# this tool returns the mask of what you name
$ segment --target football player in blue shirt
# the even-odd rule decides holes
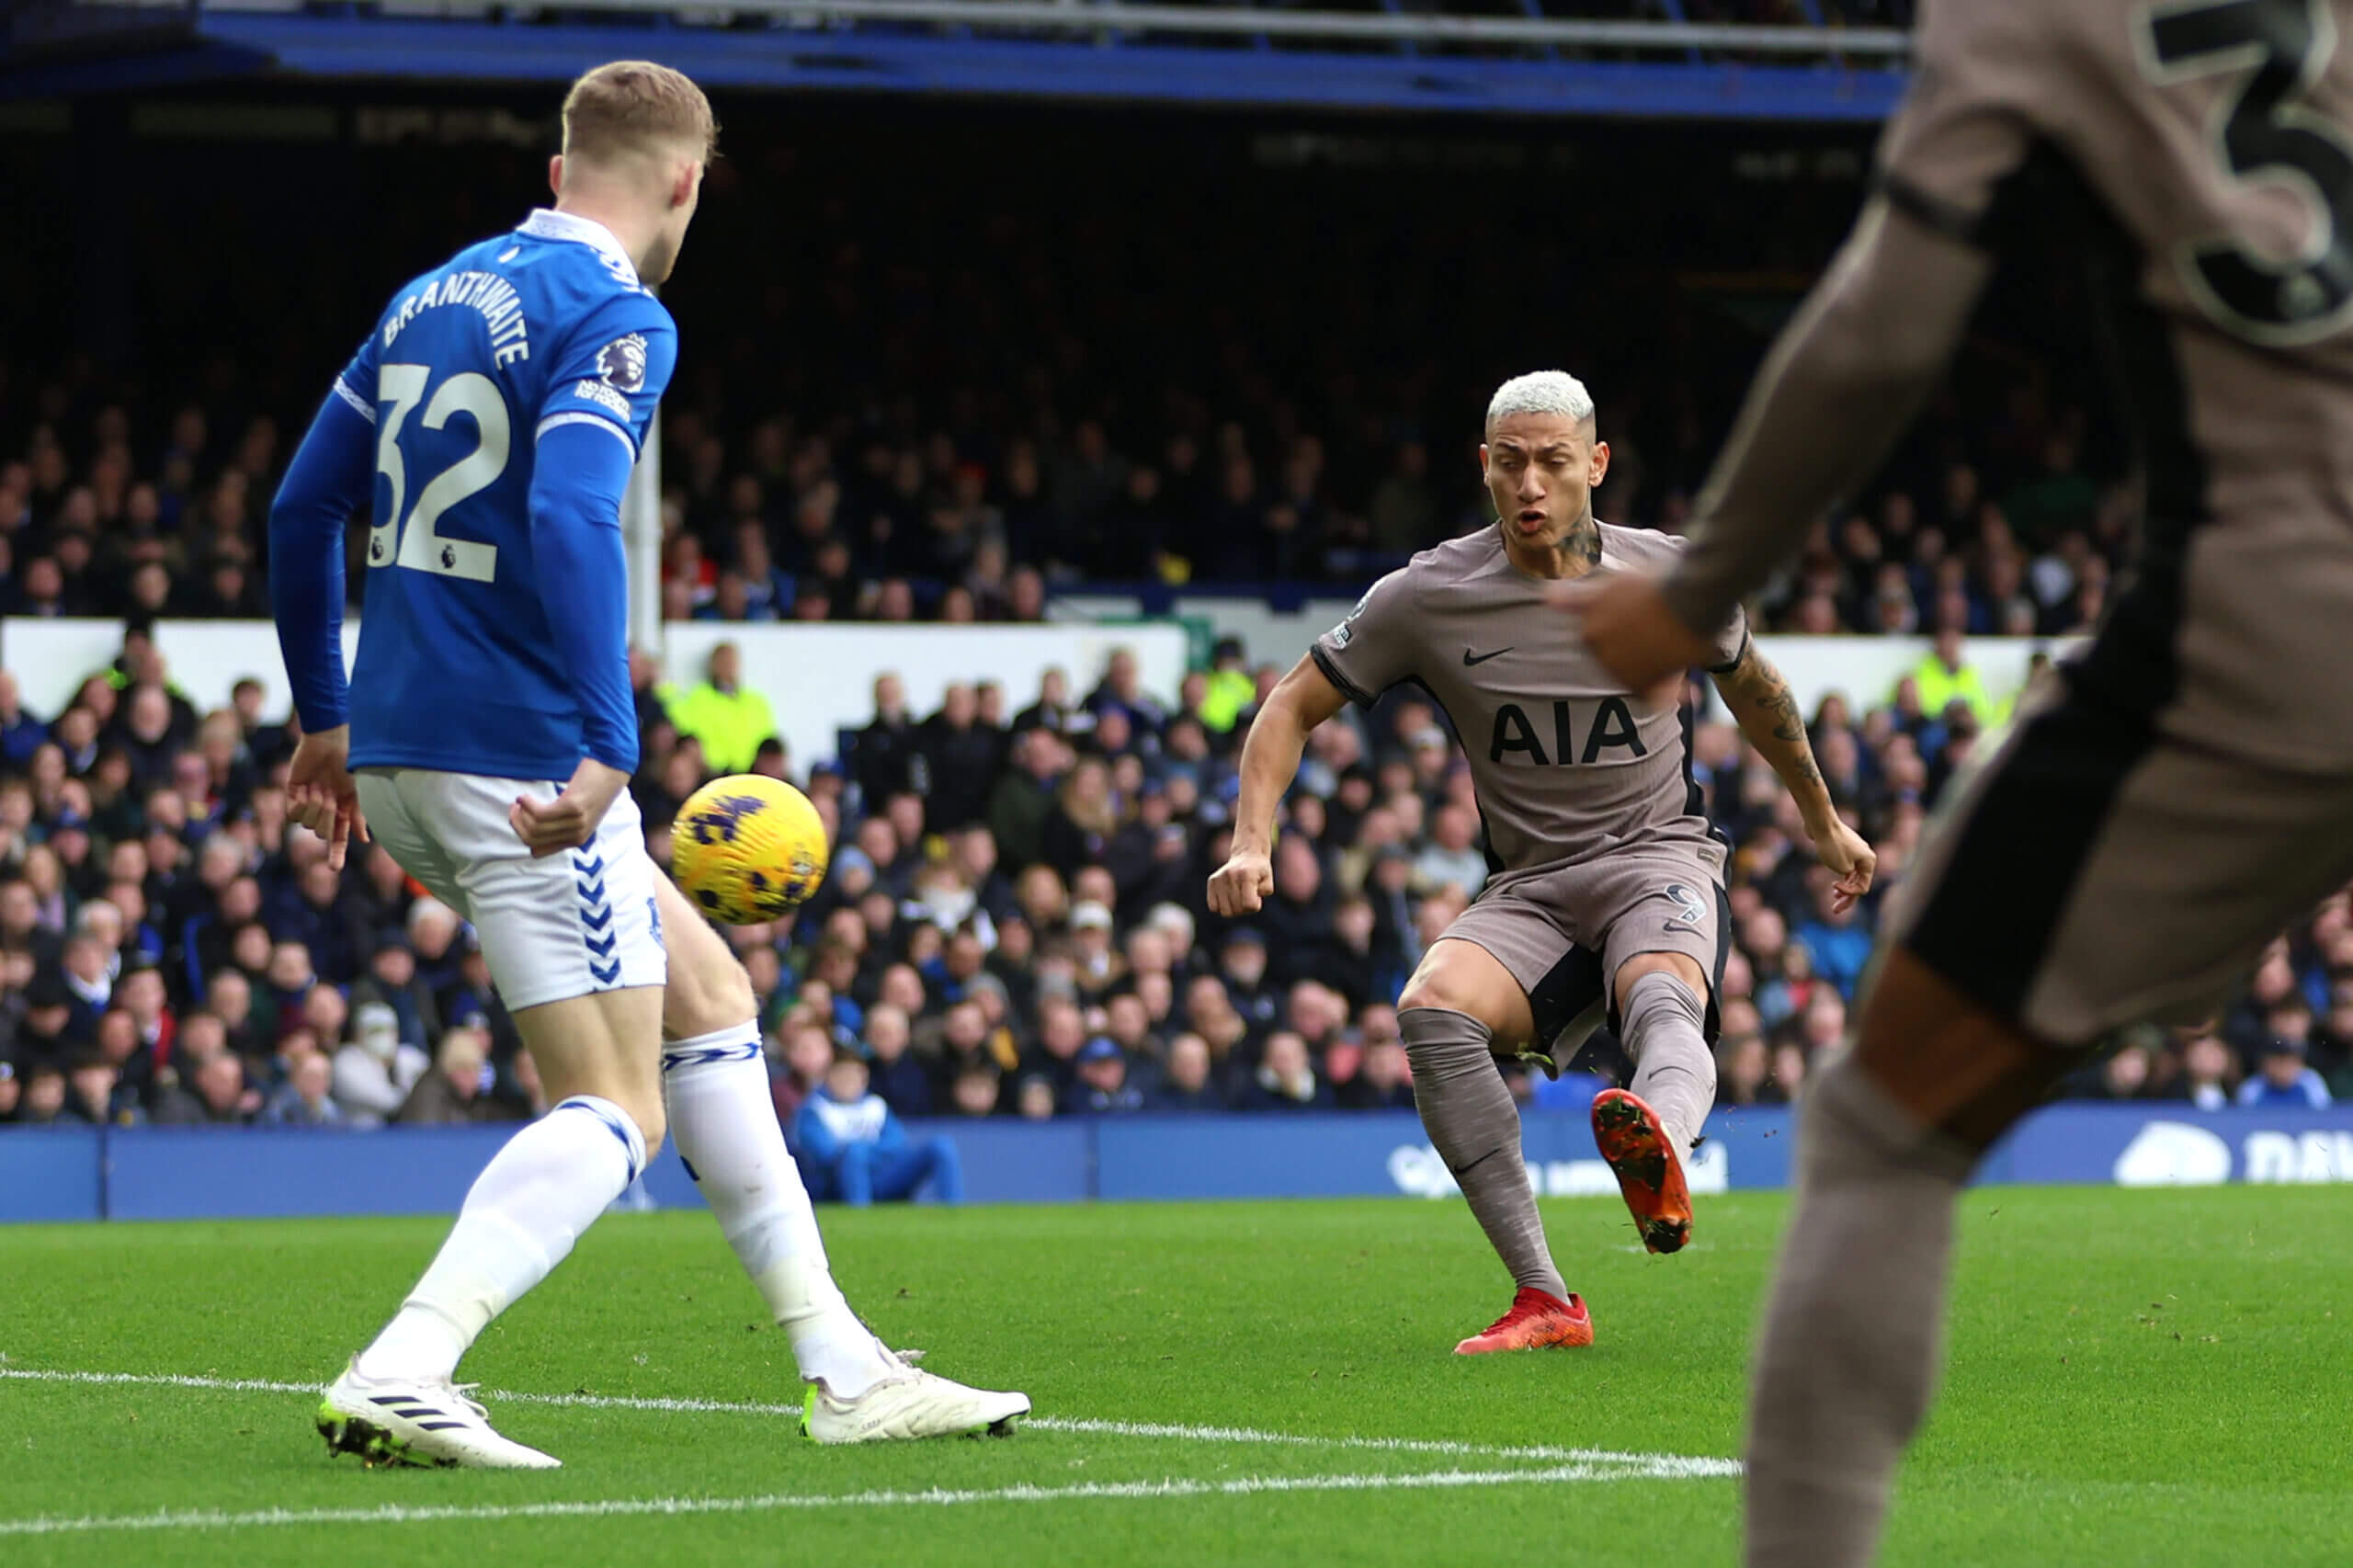
[[[804,1430],[822,1442],[925,1437],[1000,1427],[1030,1407],[1025,1395],[972,1390],[911,1368],[861,1325],[833,1280],[812,1210],[771,1107],[752,988],[741,964],[651,861],[628,786],[638,755],[626,646],[627,579],[619,506],[675,358],[675,325],[650,289],[668,276],[692,217],[716,129],[708,101],[688,78],[657,64],[625,61],[598,67],[575,82],[563,106],[564,148],[550,167],[556,205],[404,285],[334,386],[290,466],[271,514],[272,605],[303,732],[289,786],[295,820],[327,837],[338,866],[351,835],[374,835],[425,887],[470,919],[555,1107],[504,1146],[473,1185],[449,1238],[392,1321],[327,1390],[317,1420],[333,1450],[385,1461],[551,1469],[557,1460],[500,1436],[452,1381],[458,1360],[492,1319],[546,1276],[642,1170],[669,1128],[730,1242],[790,1340],[808,1391]],[[347,683],[340,644],[346,521],[372,501],[365,613],[353,677]]]

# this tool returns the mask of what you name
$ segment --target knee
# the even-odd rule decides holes
[[[1396,1006],[1401,1015],[1418,1008],[1457,1012],[1472,1017],[1493,1029],[1501,1020],[1490,1016],[1499,1010],[1492,998],[1480,995],[1478,987],[1469,983],[1450,966],[1438,965],[1415,971],[1401,994]]]
[[[649,1167],[659,1153],[667,1131],[665,1110],[658,1091],[649,1098],[640,1096],[635,1103],[624,1103],[622,1108],[638,1128],[643,1142],[645,1162]]]
[[[1528,998],[1513,973],[1485,949],[1466,940],[1448,938],[1435,943],[1408,981],[1397,1005],[1402,1022],[1414,1010],[1452,1012],[1471,1018],[1495,1040],[1516,1044],[1533,1031]]]
[[[597,1090],[580,1090],[566,1095],[552,1107],[557,1110],[570,1105],[590,1109],[610,1128],[612,1113],[617,1112],[635,1129],[642,1144],[644,1165],[649,1166],[660,1150],[667,1128],[658,1092],[648,1101],[647,1096],[607,1085]],[[613,1127],[616,1136],[621,1131]]]
[[[1704,1031],[1707,1006],[1704,983],[1695,987],[1690,975],[1673,965],[1658,964],[1620,979],[1620,1012],[1630,1040],[1657,1028],[1681,1027],[1698,1034]],[[1639,960],[1629,960],[1628,969]]]
[[[1614,977],[1614,991],[1621,1016],[1631,1020],[1638,1006],[1638,992],[1645,992],[1653,998],[1680,1003],[1686,998],[1704,1015],[1709,991],[1707,975],[1697,961],[1681,953],[1652,952],[1630,956],[1620,964]]]
[[[747,971],[717,937],[706,931],[707,941],[691,943],[683,953],[674,948],[664,1006],[664,1035],[668,1040],[688,1040],[734,1028],[757,1016],[756,1003]]]
[[[1924,1124],[1879,1082],[1859,1051],[1839,1051],[1808,1085],[1804,1113],[1799,1120],[1798,1156],[1802,1180],[1880,1185],[1912,1174],[1957,1186],[1967,1179],[1984,1152],[1939,1129]]]

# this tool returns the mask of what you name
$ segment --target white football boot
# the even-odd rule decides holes
[[[367,1464],[509,1469],[556,1469],[560,1460],[502,1437],[490,1426],[483,1407],[466,1395],[472,1384],[458,1385],[446,1378],[426,1381],[365,1378],[357,1371],[356,1359],[324,1392],[316,1415],[316,1427],[327,1442],[329,1454],[357,1453]]]
[[[912,1440],[950,1436],[1006,1436],[1016,1417],[1029,1414],[1032,1404],[1027,1394],[973,1389],[918,1369],[909,1363],[920,1351],[891,1356],[894,1369],[855,1399],[839,1400],[821,1379],[809,1382],[801,1426],[804,1436],[821,1444],[840,1445],[870,1441]]]

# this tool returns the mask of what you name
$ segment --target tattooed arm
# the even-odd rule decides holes
[[[1837,875],[1841,907],[1868,892],[1875,869],[1875,854],[1867,842],[1839,817],[1812,750],[1803,718],[1788,683],[1778,669],[1751,641],[1730,668],[1715,674],[1716,687],[1741,730],[1792,794],[1821,861]]]

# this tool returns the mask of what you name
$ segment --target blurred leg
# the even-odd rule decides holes
[[[850,1144],[845,1148],[836,1168],[843,1202],[851,1207],[870,1207],[874,1199],[872,1174],[874,1156],[871,1146],[864,1144]]]
[[[943,1138],[930,1141],[923,1146],[930,1158],[929,1173],[937,1198],[942,1204],[961,1204],[964,1196],[960,1157],[952,1141]]]
[[[2042,1097],[2075,1058],[2041,1044],[1969,1000],[1906,952],[1893,951],[1866,1006],[1858,1045],[1816,1079],[1800,1120],[1798,1196],[1758,1353],[1748,1440],[1748,1562],[1755,1568],[1845,1568],[1871,1562],[1900,1456],[1931,1403],[1938,1369],[1954,1200],[1985,1148]]]

